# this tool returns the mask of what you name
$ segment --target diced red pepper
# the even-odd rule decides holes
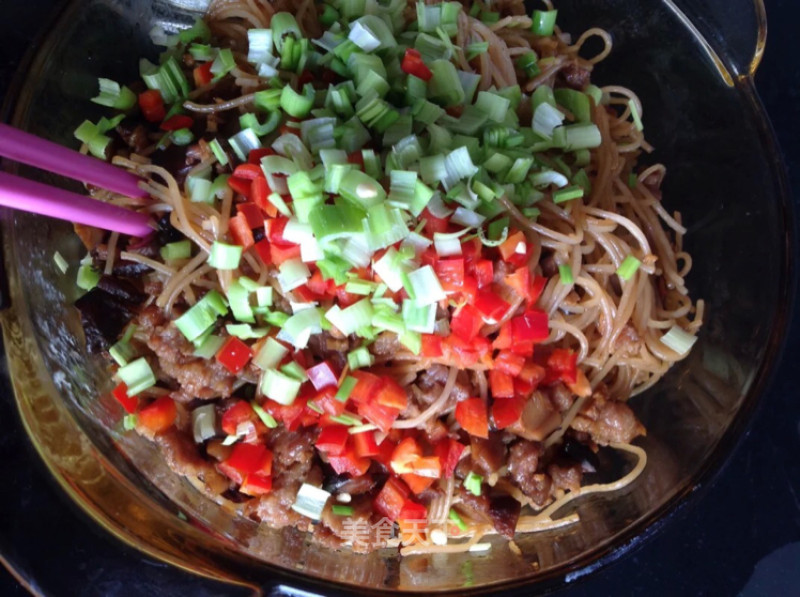
[[[433,75],[431,71],[424,62],[420,53],[420,52],[412,48],[407,48],[401,64],[401,69],[406,73],[417,77],[425,81],[429,81]]]
[[[514,396],[514,385],[513,378],[509,375],[497,369],[494,369],[489,372],[489,380],[491,392],[494,398],[510,398]]]
[[[224,366],[227,370],[233,374],[239,373],[247,364],[253,356],[253,351],[249,346],[239,339],[231,335],[222,346],[216,355],[216,360]]]
[[[503,260],[511,264],[518,266],[526,264],[531,251],[528,241],[521,231],[517,231],[510,235],[498,248]]]
[[[451,478],[460,459],[461,455],[466,447],[462,444],[454,439],[449,437],[443,439],[435,445],[434,451],[441,463],[442,475],[443,478]]]
[[[243,400],[239,400],[226,410],[222,415],[221,424],[222,430],[228,435],[237,435],[239,426],[243,423],[248,422],[254,423],[259,420],[255,412],[249,403]]]
[[[229,229],[233,243],[242,246],[244,250],[246,250],[254,245],[254,237],[253,232],[247,220],[243,214],[240,213],[229,219]]]
[[[520,374],[525,364],[525,357],[508,350],[503,350],[494,358],[494,365],[495,369],[512,376],[516,376]]]
[[[391,457],[397,444],[389,439],[385,437],[382,443],[378,444],[378,454],[373,457],[373,459],[383,465],[388,470],[390,470]]]
[[[371,431],[367,431],[365,432],[357,433],[352,435],[352,438],[354,450],[357,456],[361,458],[371,458],[380,454],[380,449],[375,440],[375,434]]]
[[[464,258],[448,258],[446,259],[437,259],[433,265],[434,270],[443,288],[447,292],[459,292],[464,283],[465,269]]]
[[[510,307],[509,303],[504,300],[496,293],[490,290],[478,290],[475,302],[475,308],[488,319],[499,321],[506,313]]]
[[[381,385],[378,387],[374,398],[377,403],[382,406],[403,411],[408,405],[408,399],[406,391],[392,378],[384,375],[381,379]]]
[[[577,380],[577,353],[571,350],[563,349],[555,349],[547,359],[547,367],[557,373],[562,380],[569,384],[574,384]]]
[[[492,418],[496,429],[500,430],[504,429],[517,422],[520,418],[526,402],[526,398],[521,396],[514,396],[510,398],[501,398],[493,400],[492,409]]]
[[[413,473],[407,473],[400,476],[414,494],[418,495],[430,487],[434,483],[436,479],[426,477]]]
[[[262,211],[256,203],[252,202],[244,202],[236,205],[237,212],[243,216],[246,220],[249,228],[253,229],[263,227],[264,223],[264,216]]]
[[[249,200],[251,195],[252,181],[248,179],[233,177],[235,176],[230,176],[227,181],[228,186],[235,192],[241,194]]]
[[[264,174],[260,166],[255,164],[245,163],[246,164],[241,164],[236,167],[233,173],[233,177],[248,180],[254,180],[257,178],[263,178]]]
[[[271,191],[265,178],[261,177],[253,180],[251,186],[251,200],[258,206],[270,217],[275,217],[278,212],[277,208],[269,199]]]
[[[349,474],[354,477],[362,476],[366,473],[370,465],[370,459],[358,457],[352,447],[348,447],[342,455],[338,456],[329,456],[329,463],[337,474]]]
[[[346,404],[336,399],[336,394],[338,390],[338,386],[334,385],[332,386],[328,386],[319,391],[312,401],[323,410],[323,412],[333,416],[340,415],[346,410]]]
[[[282,245],[290,245],[292,244],[283,237],[283,233],[289,220],[286,216],[279,216],[268,220],[265,224],[265,228],[266,234],[271,243]]]
[[[541,342],[549,337],[549,332],[548,317],[546,312],[536,309],[530,309],[520,316],[514,317],[511,321],[512,336],[514,344],[521,343],[532,343]]]
[[[258,148],[250,150],[248,156],[248,163],[258,165],[260,165],[262,158],[271,155],[276,155],[277,152],[271,148],[267,147],[268,148]]]
[[[486,405],[482,399],[477,398],[469,398],[459,402],[456,406],[455,415],[456,420],[463,429],[471,435],[483,438],[488,440],[488,421]]]
[[[531,385],[535,388],[545,377],[545,369],[540,365],[530,362],[525,364],[518,374],[518,379],[519,379]]]
[[[473,267],[479,290],[492,284],[494,274],[493,261],[486,259],[480,259],[475,263]]]
[[[160,128],[165,131],[174,131],[187,128],[191,128],[194,124],[194,120],[189,116],[180,114],[176,114],[161,123]]]
[[[332,425],[322,429],[315,444],[318,450],[329,455],[338,456],[342,455],[345,451],[347,445],[347,441],[349,437],[348,428],[343,425]]]
[[[357,381],[350,394],[350,399],[358,404],[370,402],[380,386],[381,382],[381,378],[374,374],[361,370],[351,371],[350,376],[354,377]]]
[[[504,282],[513,289],[518,295],[526,300],[529,300],[531,287],[530,282],[530,273],[527,266],[517,268],[513,273],[505,276]]]
[[[392,521],[397,520],[407,499],[410,495],[410,491],[406,484],[398,478],[390,477],[376,496],[373,502],[373,506],[378,513]]]
[[[139,411],[137,417],[137,423],[146,428],[155,434],[166,430],[173,425],[177,416],[177,409],[174,401],[168,396],[162,396],[150,404]]]
[[[112,391],[113,396],[121,405],[127,413],[135,413],[138,406],[138,398],[129,396],[127,392],[128,388],[124,382],[120,382]]]
[[[270,246],[270,260],[275,265],[279,265],[284,262],[291,259],[299,259],[301,256],[301,249],[300,245],[282,245],[271,243]]]
[[[384,432],[388,432],[399,415],[401,410],[384,406],[377,403],[377,401],[372,401],[368,402],[364,402],[358,405],[358,414],[365,418]]]
[[[427,542],[427,521],[428,515],[426,507],[411,500],[407,500],[404,504],[401,510],[397,521],[399,526],[400,540],[403,545],[410,545]]]
[[[258,474],[252,474],[247,476],[241,484],[239,490],[242,493],[255,497],[267,494],[272,490],[272,477]]]
[[[481,314],[475,306],[468,304],[463,304],[455,313],[451,319],[450,324],[451,332],[466,341],[471,341],[479,334],[484,322]]]
[[[439,232],[443,233],[447,232],[449,218],[439,218],[435,216],[427,209],[424,209],[419,218],[421,220],[425,220],[424,232],[430,237],[432,237],[434,233]]]
[[[272,469],[273,453],[262,444],[254,444],[239,442],[234,445],[229,457],[225,460],[226,464],[245,475],[252,474],[261,474],[267,476],[271,474]]]
[[[442,467],[441,462],[438,456],[429,456],[425,457],[421,457],[411,462],[410,467],[414,474],[420,476],[435,479],[440,479],[442,472]]]
[[[236,483],[240,485],[244,483],[244,476],[238,471],[224,461],[217,464],[216,467],[220,472]]]
[[[255,243],[254,247],[259,257],[264,265],[270,265],[274,262],[272,260],[271,245],[266,238]]]
[[[421,356],[428,358],[437,358],[443,356],[442,339],[443,337],[431,334],[421,334],[421,350],[420,352]]]
[[[413,437],[408,436],[399,443],[393,452],[390,465],[392,470],[397,474],[402,474],[412,472],[412,463],[422,457],[422,451],[417,441]]]
[[[529,299],[531,303],[536,303],[541,295],[547,283],[548,279],[544,277],[538,276],[534,276],[533,280],[531,281],[531,285],[529,295]]]
[[[196,87],[201,87],[207,85],[213,81],[213,75],[211,72],[211,68],[213,64],[213,61],[208,61],[194,68],[193,71],[193,77]]]
[[[331,386],[338,386],[338,375],[332,364],[328,361],[324,361],[306,370],[306,373],[313,386],[318,390]]]
[[[498,335],[492,343],[492,349],[501,350],[509,349],[512,344],[512,338],[511,323],[506,321],[500,328]]]
[[[164,119],[166,112],[161,94],[158,90],[153,89],[141,93],[138,97],[138,103],[144,118],[150,122],[160,122]]]

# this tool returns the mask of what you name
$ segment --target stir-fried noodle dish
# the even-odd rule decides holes
[[[682,218],[662,205],[663,166],[638,163],[653,148],[644,140],[641,101],[626,87],[593,85],[592,68],[612,51],[612,37],[596,27],[575,38],[556,26],[557,9],[547,2],[530,12],[520,0],[426,3],[405,0],[216,0],[201,21],[180,32],[150,32],[161,53],[156,63],[141,59],[139,81],[100,80],[96,101],[110,109],[98,123],[86,121],[75,132],[84,150],[140,175],[149,197],[133,198],[89,188],[100,199],[152,215],[154,233],[140,239],[75,225],[88,251],[76,280],[85,293],[78,299],[88,350],[108,355],[123,430],[154,441],[169,466],[225,509],[273,528],[295,527],[323,546],[362,552],[391,547],[403,554],[488,550],[487,536],[541,531],[577,522],[578,515],[564,504],[588,493],[616,491],[633,482],[646,465],[646,453],[634,441],[646,431],[626,402],[655,383],[691,349],[702,321],[703,303],[690,300],[685,282],[692,260],[682,247]]]

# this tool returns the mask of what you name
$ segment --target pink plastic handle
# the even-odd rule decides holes
[[[20,162],[131,197],[144,197],[148,194],[137,186],[140,178],[124,170],[95,158],[40,138],[0,122],[0,155],[15,161]]]
[[[136,212],[83,195],[48,186],[44,184],[20,178],[0,171],[0,205],[38,214],[139,237],[143,237],[153,231],[148,214]]]

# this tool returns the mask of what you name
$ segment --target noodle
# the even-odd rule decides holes
[[[468,491],[479,498],[481,483],[523,505],[516,532],[544,531],[576,523],[577,511],[559,518],[553,516],[575,499],[631,485],[646,466],[646,452],[629,442],[645,432],[624,402],[654,385],[676,361],[685,358],[661,340],[673,327],[692,337],[700,330],[706,306],[690,299],[685,280],[692,268],[692,257],[682,246],[686,231],[679,212],[671,215],[662,205],[660,186],[667,168],[660,164],[639,168],[635,160],[649,150],[638,120],[643,105],[632,90],[611,84],[588,92],[593,67],[612,52],[612,38],[604,29],[587,29],[576,41],[556,28],[551,36],[531,33],[532,22],[521,0],[498,0],[481,6],[500,13],[495,23],[462,9],[450,24],[452,35],[440,29],[427,41],[449,55],[462,83],[499,96],[519,84],[518,113],[496,118],[475,136],[479,144],[496,133],[498,144],[484,149],[512,163],[508,156],[535,155],[533,169],[558,182],[489,177],[489,163],[445,184],[435,203],[397,217],[433,247],[407,246],[405,233],[383,243],[382,235],[396,233],[372,226],[373,203],[357,203],[388,194],[398,215],[398,184],[382,160],[411,178],[412,196],[439,188],[418,163],[397,167],[407,157],[382,144],[413,132],[420,151],[433,143],[433,128],[445,139],[442,153],[458,138],[438,123],[469,120],[461,105],[423,125],[412,120],[426,100],[382,113],[411,52],[378,78],[385,83],[384,93],[369,97],[363,81],[337,83],[358,59],[319,51],[270,80],[248,61],[248,30],[269,28],[288,11],[296,19],[287,44],[319,40],[323,7],[312,0],[212,0],[206,18],[215,43],[232,51],[225,76],[201,80],[179,99],[206,136],[186,150],[180,169],[160,166],[161,151],[180,152],[181,141],[165,131],[147,136],[148,147],[112,158],[144,179],[147,201],[105,194],[103,200],[159,216],[159,234],[172,228],[190,243],[191,251],[161,262],[114,233],[105,237],[103,273],[111,276],[120,260],[133,261],[153,270],[146,277],[148,305],[163,318],[134,333],[134,345],[152,348],[160,380],[175,379],[181,429],[198,443],[206,442],[202,458],[219,460],[283,426],[300,436],[324,416],[337,451],[291,462],[316,485],[332,469],[347,482],[364,475],[376,461],[394,478],[405,479],[418,501],[428,500],[425,521],[432,543],[404,545],[394,538],[380,545],[399,546],[401,554],[460,553],[485,549],[482,538],[499,532],[466,492],[477,463],[498,443],[505,459]],[[614,483],[548,485],[542,496],[527,486],[514,447],[533,447],[534,477],[557,478],[546,466],[561,454],[563,440],[597,444],[635,456],[634,467]],[[229,165],[209,137],[250,118],[257,91],[281,87],[281,129],[255,132],[245,146],[230,144],[239,160]],[[477,191],[481,184],[493,198],[495,211],[465,210],[481,221],[446,254],[435,232],[454,232],[454,200],[489,201]],[[562,88],[589,100],[585,108],[560,100],[551,107],[563,130],[541,134],[536,98],[543,92],[561,99]],[[194,312],[213,322],[166,348],[159,334],[178,316]],[[315,225],[314,217],[329,207],[341,210],[338,195],[363,207],[364,218],[353,225],[325,220],[337,234]],[[217,437],[219,424],[198,440],[199,425],[188,424],[202,400],[216,400],[226,440]],[[556,143],[556,132],[590,127],[600,138],[576,152]],[[216,468],[228,492],[250,496],[257,505],[266,488]],[[620,438],[598,424],[603,410],[631,415],[634,430]],[[416,18],[417,3],[375,3],[370,9],[407,23]],[[198,179],[229,173],[207,200],[195,192]],[[234,373],[219,346],[234,345],[247,358]],[[412,283],[413,272],[429,269],[438,283],[424,286],[421,293]],[[296,119],[306,82],[324,101],[309,101]],[[589,39],[599,38],[604,47],[593,57],[580,56]],[[501,222],[499,241],[482,236],[484,224]],[[213,309],[233,314],[218,322],[217,313],[202,311],[210,297],[219,299]],[[413,309],[426,309],[425,325],[405,319]],[[535,52],[534,71],[522,67],[516,57]],[[535,137],[505,138],[518,123]],[[480,404],[481,412],[471,422],[463,413],[468,404]],[[396,254],[392,268],[378,272],[377,260]],[[358,45],[335,30],[343,47],[358,52]],[[339,533],[340,544],[356,546],[356,535]],[[236,256],[232,263],[218,264],[214,251]],[[533,316],[547,320],[535,340]],[[164,387],[149,388],[143,396],[169,395]],[[501,426],[502,407],[519,409]],[[357,237],[378,247],[363,255]],[[462,268],[450,281],[439,267]],[[289,475],[276,453],[274,473]],[[467,60],[470,45],[488,43]],[[348,175],[361,181],[353,188],[343,182]],[[406,462],[396,455],[412,443]],[[198,371],[214,373],[193,384]],[[262,512],[255,506],[247,512],[257,520]],[[209,491],[220,503],[225,491]],[[276,385],[292,397],[271,393]],[[328,370],[312,378],[311,367]]]

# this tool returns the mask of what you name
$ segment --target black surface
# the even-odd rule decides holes
[[[800,322],[795,318],[781,366],[749,433],[719,477],[652,539],[617,563],[583,579],[561,594],[573,597],[597,595],[800,595],[800,367]],[[236,594],[219,584],[204,580],[144,557],[87,524],[88,519],[57,489],[24,435],[5,376],[0,376],[0,472],[0,554],[39,592],[50,595],[207,595]],[[800,194],[800,66],[796,28],[800,11],[797,0],[766,0],[770,29],[766,57],[756,77],[757,86],[773,122],[785,156],[798,214]],[[0,24],[0,96],[4,94],[15,68],[57,0],[0,0],[3,9]],[[27,593],[9,574],[0,569],[0,595],[15,596]]]

